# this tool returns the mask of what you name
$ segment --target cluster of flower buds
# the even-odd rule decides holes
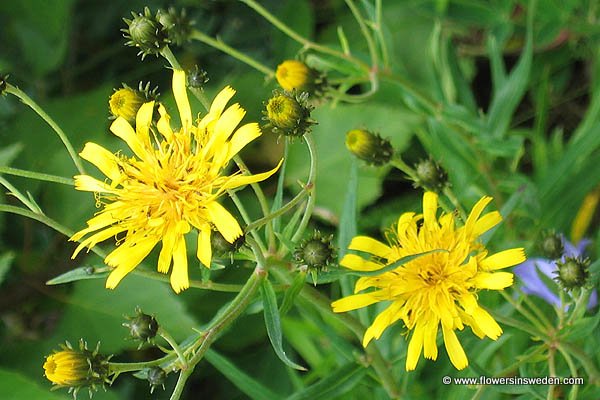
[[[187,19],[184,11],[178,12],[172,7],[168,11],[160,10],[153,16],[150,10],[147,6],[142,13],[132,13],[133,19],[124,19],[128,27],[123,29],[124,35],[128,40],[126,44],[133,47],[137,47],[142,58],[148,55],[157,55],[162,51],[164,47],[172,43],[178,45],[187,41],[190,37],[192,22]]]

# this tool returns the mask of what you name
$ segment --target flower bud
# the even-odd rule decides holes
[[[126,44],[140,49],[138,54],[142,56],[142,60],[147,55],[153,54],[158,55],[163,48],[169,43],[169,40],[163,26],[152,15],[148,7],[146,7],[143,14],[136,14],[132,12],[134,19],[124,19],[128,26],[126,29],[121,29],[124,33],[125,38],[129,39]]]
[[[157,20],[163,28],[166,33],[169,42],[178,45],[182,44],[189,40],[191,29],[193,23],[187,19],[185,9],[178,13],[174,7],[170,7],[168,11],[162,10],[158,10],[156,17]]]
[[[320,95],[325,86],[325,76],[316,70],[307,66],[304,62],[296,60],[287,60],[279,64],[276,71],[276,78],[279,85],[286,91],[290,92],[294,91],[303,92],[303,91],[307,92],[311,95]]]
[[[166,371],[159,367],[153,367],[147,370],[147,379],[150,385],[150,393],[152,394],[154,390],[157,386],[162,386],[163,390],[165,389],[164,384],[167,375]]]
[[[244,245],[245,241],[245,235],[242,235],[236,239],[233,243],[229,243],[223,236],[219,231],[213,231],[211,235],[211,247],[213,252],[217,255],[222,257],[228,254],[232,254],[236,252]]]
[[[144,102],[144,98],[136,91],[128,87],[124,87],[116,90],[109,98],[109,108],[113,117],[124,117],[129,123],[134,123],[138,111]]]
[[[415,166],[416,179],[414,183],[414,187],[421,187],[429,191],[440,193],[448,184],[448,177],[447,173],[438,163],[431,159],[420,160]]]
[[[110,383],[109,377],[110,373],[108,360],[112,357],[98,354],[98,345],[94,351],[87,350],[87,344],[82,340],[80,340],[79,350],[74,350],[69,342],[61,346],[62,350],[56,351],[47,357],[43,366],[45,375],[52,383],[58,387],[69,387],[69,393],[76,395],[81,388],[87,387],[91,395],[99,386],[104,387],[104,383]]]
[[[567,257],[562,261],[557,261],[557,268],[558,266],[556,281],[566,290],[570,290],[583,287],[588,283],[589,273],[589,269],[590,259],[583,259],[575,257]]]
[[[266,105],[266,118],[269,122],[265,127],[276,133],[286,136],[296,137],[300,137],[310,130],[311,125],[317,123],[310,118],[312,107],[307,104],[307,100],[308,94],[305,92],[298,96],[287,92],[275,92]]]
[[[194,69],[188,71],[187,75],[187,83],[188,87],[201,89],[209,80],[207,72],[199,68],[198,65],[195,65]]]
[[[336,250],[332,243],[333,235],[324,236],[316,229],[311,237],[300,242],[293,252],[294,261],[300,266],[305,266],[311,274],[314,282],[317,282],[316,276],[318,272],[327,271],[329,265],[335,261],[336,257]]]
[[[551,230],[542,232],[542,238],[539,243],[539,247],[544,257],[553,260],[560,258],[564,252],[564,248],[562,235],[558,234]]]
[[[157,334],[159,327],[158,323],[154,317],[144,313],[142,311],[138,306],[135,310],[136,314],[134,317],[126,317],[130,321],[122,324],[124,326],[129,328],[131,338],[141,341],[140,348],[144,342],[150,342]]]
[[[346,133],[346,146],[355,156],[369,164],[380,166],[384,165],[391,160],[393,153],[393,148],[389,140],[381,138],[379,135],[363,129],[354,129]]]

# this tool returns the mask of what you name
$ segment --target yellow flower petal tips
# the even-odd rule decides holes
[[[161,104],[158,108],[159,120],[153,124],[154,102],[148,102],[141,106],[135,118],[135,129],[124,117],[118,117],[111,125],[110,130],[125,142],[134,154],[130,157],[119,153],[115,154],[94,143],[87,143],[80,156],[96,166],[107,178],[102,181],[87,175],[75,176],[76,190],[95,192],[101,210],[87,222],[87,227],[73,235],[70,240],[80,241],[73,258],[85,247],[91,248],[99,242],[118,236],[117,248],[105,258],[106,264],[114,268],[107,280],[106,288],[114,288],[130,272],[138,266],[159,243],[161,244],[157,268],[160,273],[171,273],[170,283],[174,291],[179,292],[189,287],[185,236],[193,230],[198,231],[197,257],[204,266],[210,267],[211,257],[210,235],[213,228],[219,231],[227,241],[232,242],[242,234],[242,230],[234,216],[217,201],[228,190],[264,180],[276,172],[280,165],[267,172],[254,175],[223,175],[227,164],[247,144],[262,134],[257,123],[247,123],[237,128],[246,112],[237,104],[225,108],[235,91],[227,86],[215,98],[208,114],[195,121],[187,96],[184,71],[175,70],[173,76],[173,90],[181,123],[181,129],[172,129],[170,116]]]
[[[427,359],[437,360],[438,351],[436,341],[440,326],[446,350],[453,365],[459,370],[468,366],[468,360],[455,331],[469,326],[475,335],[481,338],[486,336],[496,341],[503,331],[490,314],[478,305],[477,292],[482,289],[501,290],[513,284],[513,274],[497,271],[525,261],[524,249],[520,248],[509,249],[489,256],[484,246],[477,241],[478,237],[501,221],[501,215],[496,211],[481,215],[491,198],[483,197],[473,208],[463,227],[456,227],[453,214],[445,214],[437,218],[438,198],[434,192],[425,192],[423,199],[423,214],[403,213],[385,243],[365,236],[357,236],[351,242],[348,248],[362,253],[345,255],[340,264],[345,267],[357,271],[376,271],[404,257],[438,249],[443,251],[423,255],[394,269],[380,274],[361,277],[356,283],[354,294],[331,303],[335,312],[344,312],[364,307],[380,302],[391,302],[389,306],[377,316],[363,336],[363,346],[367,346],[372,339],[378,339],[387,327],[400,319],[412,334],[408,347],[405,368],[414,371],[422,352]]]

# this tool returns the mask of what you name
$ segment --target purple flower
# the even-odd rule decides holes
[[[540,258],[531,258],[515,267],[514,272],[520,279],[522,283],[521,289],[525,294],[537,296],[543,299],[550,304],[559,307],[560,301],[558,294],[559,287],[555,284],[550,287],[547,284],[548,278],[553,281],[556,276],[556,272],[558,268],[555,260],[551,260]],[[582,257],[585,249],[591,242],[587,239],[583,239],[575,246],[563,238],[564,251],[560,261],[564,261],[566,257]],[[587,308],[591,308],[598,304],[598,297],[597,292],[595,288],[590,296]],[[543,280],[540,276],[541,272],[547,279]]]

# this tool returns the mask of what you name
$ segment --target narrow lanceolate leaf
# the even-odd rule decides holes
[[[287,365],[295,369],[304,371],[307,369],[290,360],[283,349],[283,341],[280,317],[275,293],[270,281],[264,280],[260,288],[263,301],[265,323],[268,335],[273,348],[278,357]]]
[[[285,292],[284,298],[282,304],[280,308],[280,314],[285,315],[291,308],[294,304],[295,300],[297,296],[300,292],[306,280],[306,272],[298,272],[289,288]]]
[[[262,384],[247,374],[226,358],[210,348],[205,354],[204,358],[211,364],[242,392],[252,399],[255,400],[279,400],[281,397]]]
[[[328,399],[335,398],[349,392],[355,386],[360,382],[367,372],[369,370],[361,365],[351,364],[346,364],[325,378],[310,386],[288,397],[287,400],[305,400]]]
[[[90,266],[83,266],[85,267],[80,267],[62,274],[46,282],[47,285],[54,285],[66,283],[81,280],[90,279],[94,279],[107,278],[109,271],[109,267],[103,267],[99,268]]]
[[[317,283],[322,284],[332,282],[344,277],[351,275],[356,276],[376,276],[393,270],[404,264],[405,264],[418,258],[429,254],[441,252],[448,252],[447,250],[441,249],[435,249],[429,251],[408,256],[399,259],[392,263],[374,271],[357,271],[340,268],[332,271],[319,274]]]

